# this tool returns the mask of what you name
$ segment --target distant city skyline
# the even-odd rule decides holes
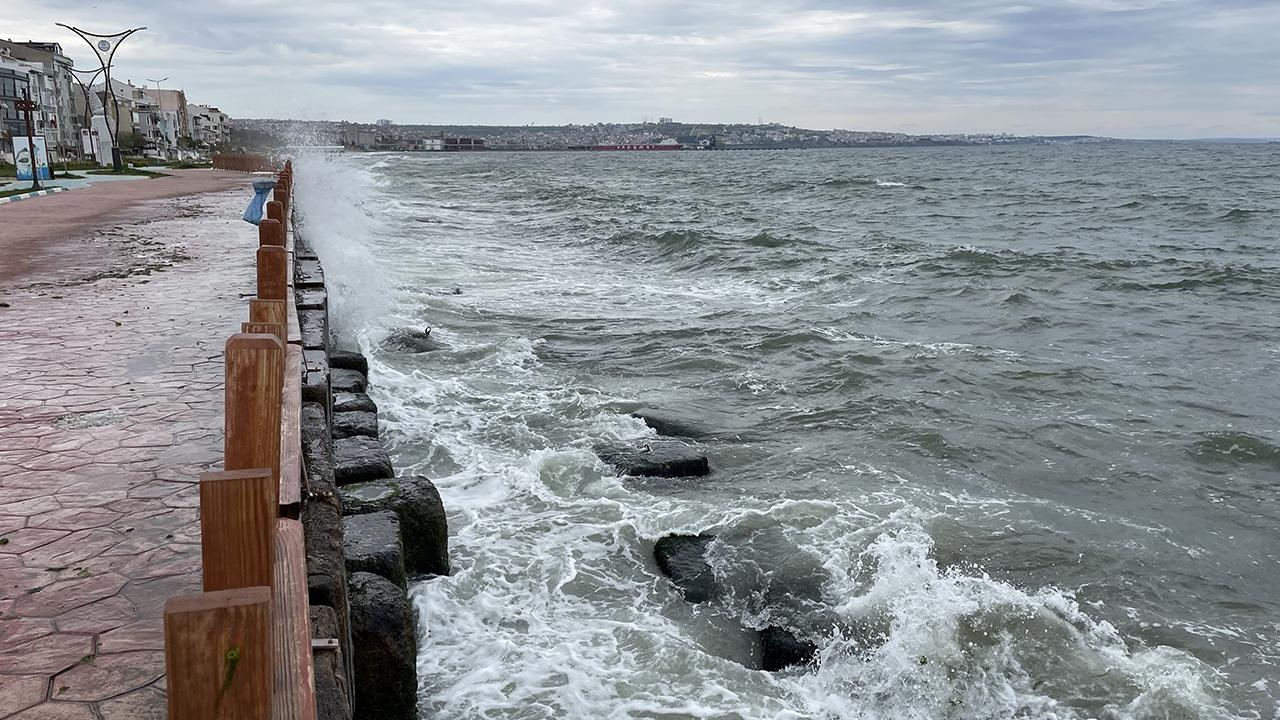
[[[1084,134],[1128,138],[1274,137],[1280,134],[1280,57],[1273,45],[1280,32],[1280,4],[1255,0],[911,0],[888,7],[868,0],[763,0],[748,7],[717,0],[629,0],[591,5],[556,0],[477,0],[460,13],[453,4],[404,0],[252,6],[235,0],[174,4],[145,0],[11,0],[0,20],[0,38],[60,42],[81,68],[92,60],[77,38],[52,23],[65,22],[103,33],[146,24],[117,55],[115,77],[142,85],[147,77],[171,77],[167,84],[215,101],[233,117],[272,117],[465,125],[561,125],[667,117],[686,123],[774,122],[806,128],[932,133]]]

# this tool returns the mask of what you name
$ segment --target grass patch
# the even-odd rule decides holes
[[[29,186],[27,186],[20,189],[10,190],[0,190],[0,198],[15,196],[33,192]],[[51,189],[51,186],[42,186],[42,189]]]
[[[126,175],[145,176],[153,178],[166,177],[166,173],[152,171],[131,167],[126,167],[118,172],[114,170],[90,170],[87,174],[94,175]]]

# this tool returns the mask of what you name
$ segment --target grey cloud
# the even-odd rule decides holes
[[[626,0],[589,5],[565,0],[479,0],[466,4],[385,0],[283,4],[230,0],[184,3],[126,0],[9,0],[17,5],[0,18],[0,36],[58,40],[83,63],[90,58],[54,21],[81,23],[87,27],[148,25],[120,54],[120,77],[170,76],[194,99],[219,105],[235,115],[455,122],[580,122],[664,115],[704,121],[766,119],[809,126],[958,131],[1018,129],[1048,133],[1089,132],[1118,135],[1196,136],[1223,126],[1240,135],[1275,135],[1276,94],[1259,91],[1280,76],[1273,38],[1280,32],[1280,5],[1252,0],[925,0],[889,3],[866,0],[764,0],[749,4],[715,0]]]

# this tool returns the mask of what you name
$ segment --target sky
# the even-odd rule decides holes
[[[113,75],[142,85],[148,78],[169,78],[161,87],[182,87],[191,102],[215,105],[234,117],[509,125],[640,121],[665,116],[686,122],[773,122],[819,129],[877,130],[914,133],[996,132],[1162,138],[1280,137],[1280,0],[733,0],[586,0],[343,0],[254,1],[238,0],[5,0],[0,17],[0,39],[58,41],[81,68],[97,64],[87,45],[55,21],[102,33],[147,26],[120,46]]]

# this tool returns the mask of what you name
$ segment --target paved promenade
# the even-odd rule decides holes
[[[253,292],[256,232],[238,218],[250,196],[247,175],[208,174],[186,188],[208,184],[243,188],[239,191],[147,201],[135,197],[129,210],[87,234],[73,224],[56,239],[36,224],[42,212],[97,187],[0,206],[0,252],[14,253],[10,207],[27,214],[18,222],[30,230],[21,240],[41,246],[19,270],[0,277],[0,362],[6,385],[0,396],[0,719],[156,718],[165,716],[161,608],[170,595],[199,590],[198,474],[221,465],[223,342],[247,316],[246,294]],[[113,193],[162,180],[107,185]]]
[[[81,262],[82,250],[93,241],[82,236],[85,228],[133,215],[139,203],[160,199],[248,187],[249,182],[245,174],[211,170],[164,170],[171,175],[165,178],[104,181],[92,186],[34,199],[0,205],[0,251],[4,258],[0,265],[0,287],[39,268]],[[244,211],[242,206],[235,217]]]

